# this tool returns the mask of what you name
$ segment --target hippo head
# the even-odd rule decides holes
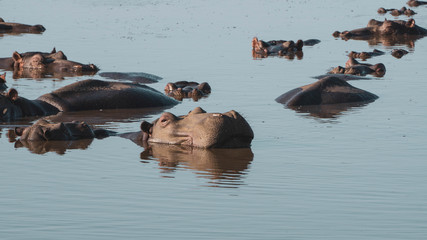
[[[23,127],[15,128],[16,135],[21,136],[21,140],[32,141],[37,141],[60,140],[68,140],[89,139],[94,138],[95,134],[91,127],[85,123],[76,121],[63,123],[50,123],[43,119],[38,121],[29,127]]]
[[[11,88],[7,93],[0,94],[0,122],[5,122],[13,120],[18,118],[22,116],[22,111],[20,107],[15,104],[15,103],[18,98],[18,93],[15,89]]]
[[[22,69],[41,70],[45,70],[47,69],[48,59],[40,53],[28,54],[24,55],[23,53],[22,55],[15,51],[12,56],[12,58],[14,62],[14,69]]]
[[[187,115],[183,116],[176,116],[168,112],[165,113],[151,124],[144,121],[141,125],[145,140],[154,143],[161,143],[181,145],[185,145],[203,148],[238,148],[249,147],[254,135],[252,129],[246,121],[240,114],[233,110],[225,113],[206,113],[202,108],[197,107]]]

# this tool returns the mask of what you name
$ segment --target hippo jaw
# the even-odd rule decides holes
[[[144,132],[148,135],[148,142],[153,143],[161,143],[179,145],[185,145],[203,148],[236,148],[249,147],[253,137],[253,132],[246,120],[238,113],[233,110],[225,113],[206,113],[202,108],[196,108],[187,115],[178,117],[170,113],[164,113],[159,119],[155,120],[149,129],[145,128]]]

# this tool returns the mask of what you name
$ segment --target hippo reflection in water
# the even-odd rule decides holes
[[[3,18],[0,18],[0,33],[16,34],[25,33],[41,33],[45,31],[46,29],[41,25],[31,25],[23,24],[19,23],[5,22]]]
[[[168,112],[162,114],[160,118],[151,123],[143,121],[141,125],[141,131],[137,137],[141,142],[146,140],[150,143],[159,143],[180,145],[184,145],[202,148],[244,148],[249,147],[254,136],[252,129],[244,118],[240,114],[233,110],[225,113],[206,113],[202,108],[198,107],[186,115],[180,117]]]
[[[158,164],[159,168],[163,174],[170,174],[180,169],[190,169],[196,174],[201,177],[210,179],[209,186],[222,187],[237,187],[242,184],[242,179],[253,159],[254,155],[250,148],[224,149],[210,149],[196,148],[187,146],[150,143],[140,155],[143,163],[148,163],[152,162],[154,157]]]
[[[35,100],[31,100],[18,96],[18,92],[14,89],[10,89],[7,93],[0,94],[0,121],[13,121],[20,118],[32,116],[45,116],[55,114],[59,112],[65,112],[89,110],[110,109],[140,108],[153,107],[160,107],[176,105],[178,102],[154,89],[147,86],[132,83],[110,82],[90,79],[88,80],[80,81],[63,87],[50,93],[41,96]]]
[[[372,102],[378,98],[376,95],[361,89],[354,87],[348,83],[346,81],[336,77],[329,76],[321,79],[314,83],[297,88],[283,94],[277,98],[275,100],[289,108],[303,112],[309,112],[321,117],[332,117],[336,115],[350,107],[365,105],[367,103]]]

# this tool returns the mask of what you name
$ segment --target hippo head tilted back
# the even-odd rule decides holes
[[[254,135],[252,130],[248,123],[240,114],[233,110],[225,113],[207,113],[199,107],[197,107],[187,115],[183,116],[176,116],[168,112],[165,113],[151,124],[145,121],[141,124],[141,128],[145,136],[144,139],[152,143],[161,143],[182,145],[186,145],[203,148],[238,148],[249,147]]]

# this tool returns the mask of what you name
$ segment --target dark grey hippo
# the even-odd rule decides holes
[[[298,59],[302,59],[303,54],[302,52],[303,46],[312,46],[320,42],[320,40],[314,39],[310,39],[305,41],[299,40],[295,42],[291,40],[290,41],[282,40],[275,40],[267,41],[260,40],[255,36],[252,41],[252,54],[254,58],[264,58],[270,56],[282,56],[292,60],[296,55]]]
[[[29,100],[25,98],[18,96],[18,92],[14,89],[10,89],[7,93],[0,94],[0,121],[12,121],[23,117],[32,116],[43,116],[55,114],[59,112],[81,111],[86,110],[135,108],[160,107],[176,105],[178,102],[154,89],[147,86],[132,83],[112,82],[91,79],[80,81],[63,87],[50,93],[45,94],[34,100]]]
[[[381,77],[385,75],[386,69],[384,64],[380,63],[374,65],[365,63],[361,63],[351,57],[349,57],[349,59],[346,63],[345,68],[340,66],[337,67],[330,71],[329,74],[346,74],[362,76],[366,76],[367,74],[371,74],[376,77]]]
[[[276,98],[276,101],[289,107],[296,107],[308,105],[315,105],[338,104],[357,102],[368,102],[376,100],[378,96],[361,89],[354,87],[342,79],[335,77],[325,77],[311,84],[300,87],[287,92]]]
[[[45,31],[46,29],[41,25],[30,25],[18,23],[9,22],[5,22],[3,18],[0,18],[0,33],[16,34],[25,33],[41,33]]]
[[[364,60],[365,60],[372,57],[384,55],[385,53],[385,52],[375,49],[373,51],[369,52],[359,52],[351,51],[348,55],[349,57],[354,58],[358,58]]]
[[[8,88],[6,84],[6,73],[2,73],[4,74],[0,75],[0,92],[2,92]]]

